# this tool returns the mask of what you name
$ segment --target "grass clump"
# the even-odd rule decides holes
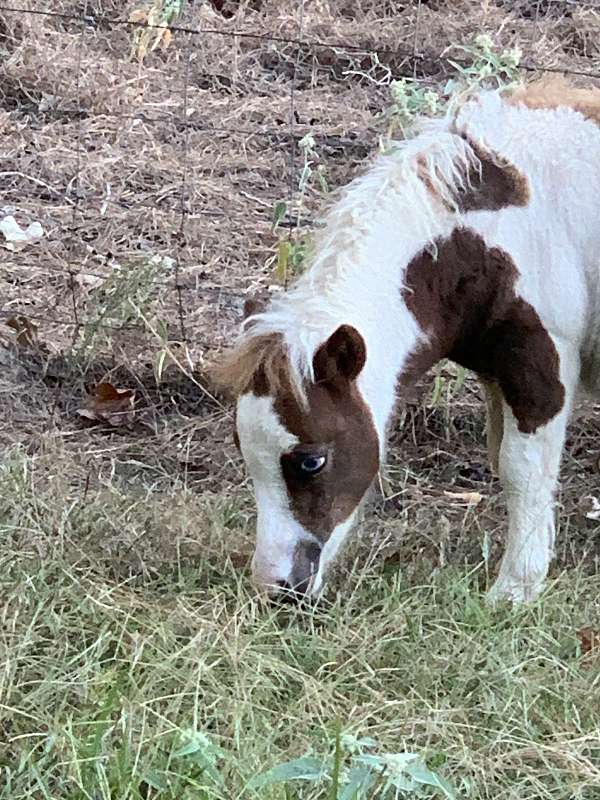
[[[171,276],[174,260],[168,256],[149,255],[127,266],[115,268],[105,280],[89,295],[81,325],[80,334],[75,344],[74,350],[76,354],[94,354],[97,350],[100,342],[105,346],[112,343],[112,338],[119,331],[140,323],[140,319],[151,313],[157,299],[156,294],[157,285]]]
[[[231,516],[232,498],[209,501],[171,489],[169,503],[159,490],[125,501],[117,472],[104,487],[88,487],[86,499],[65,480],[57,451],[32,457],[15,450],[3,464],[0,517],[3,542],[0,588],[1,641],[0,798],[138,799],[143,798],[300,798],[304,800],[388,797],[548,798],[554,800],[593,798],[600,779],[597,708],[600,702],[599,663],[582,660],[577,630],[598,621],[598,579],[573,571],[558,579],[540,601],[525,609],[488,608],[479,590],[476,573],[450,567],[425,583],[408,579],[399,571],[371,569],[329,605],[311,611],[265,608],[254,595],[245,572],[233,567],[227,551],[251,542],[244,515]],[[109,539],[127,536],[143,508],[146,522],[132,540],[157,535],[173,546],[150,570],[133,560],[128,572],[122,571],[123,550],[110,554]],[[56,465],[53,475],[38,461],[46,458]],[[298,781],[297,767],[314,770]],[[186,542],[192,538],[198,546],[186,554]],[[143,540],[136,553],[143,561]]]

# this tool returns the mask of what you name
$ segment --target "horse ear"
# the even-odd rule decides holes
[[[341,381],[354,381],[363,368],[366,360],[366,347],[363,337],[355,328],[349,325],[341,325],[316,352],[313,359],[313,369],[316,383],[326,382],[333,383]]]
[[[268,298],[260,295],[255,295],[246,299],[243,306],[243,318],[244,320],[251,316],[265,311],[268,303]]]
[[[254,320],[247,321],[252,316],[266,311],[269,300],[269,295],[259,294],[248,297],[244,302],[243,308],[242,327],[243,330],[248,330],[254,324]]]

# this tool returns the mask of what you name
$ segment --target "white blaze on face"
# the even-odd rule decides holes
[[[317,541],[315,537],[304,529],[293,516],[280,464],[281,455],[298,443],[299,439],[284,427],[274,409],[272,397],[247,394],[239,398],[237,408],[237,430],[241,451],[254,486],[257,509],[257,530],[256,547],[252,565],[253,576],[256,582],[264,586],[274,586],[280,581],[289,581],[293,567],[294,554],[299,543],[303,541]]]

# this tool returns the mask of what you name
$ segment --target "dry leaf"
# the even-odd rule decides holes
[[[483,495],[476,491],[470,491],[458,492],[444,491],[444,495],[450,499],[466,505],[476,505],[480,503],[483,498]]]
[[[600,631],[589,627],[585,627],[576,632],[580,642],[582,654],[582,661],[589,667],[592,661],[596,662],[600,661]]]
[[[169,29],[165,29],[162,38],[161,46],[163,50],[167,49],[171,43],[172,39],[172,31]]]
[[[6,320],[6,325],[11,328],[16,332],[16,341],[19,346],[26,347],[38,347],[38,327],[25,316],[19,315]]]
[[[73,273],[70,277],[74,285],[84,290],[88,290],[90,291],[98,288],[103,285],[106,279],[98,275],[82,272],[78,273]]]
[[[36,222],[31,223],[26,229],[23,229],[12,215],[8,215],[0,221],[0,231],[4,236],[5,241],[4,245],[8,250],[15,251],[19,250],[43,237],[44,231],[40,223]]]
[[[85,406],[77,411],[78,415],[89,420],[97,422],[105,422],[114,427],[129,424],[133,421],[134,415],[135,391],[130,389],[122,389],[116,388],[109,383],[105,382],[97,385],[92,393],[87,396]]]
[[[150,52],[155,51],[158,46],[161,45],[162,49],[166,49],[169,43],[171,34],[170,30],[166,27],[166,23],[162,23],[158,26],[159,29],[152,44],[150,48]]]
[[[149,13],[147,8],[135,8],[130,14],[128,20],[129,22],[134,23],[145,22],[148,18],[148,13]]]

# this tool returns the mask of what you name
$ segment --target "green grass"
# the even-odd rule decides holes
[[[159,492],[135,493],[110,475],[103,486],[74,489],[58,464],[59,455],[43,451],[33,459],[17,449],[6,458],[0,476],[0,799],[123,800],[130,798],[244,798],[330,800],[334,775],[341,781],[350,763],[349,737],[372,737],[375,754],[414,752],[462,798],[589,800],[600,797],[600,663],[582,661],[576,630],[599,622],[600,581],[574,569],[558,577],[540,601],[525,609],[487,608],[479,588],[481,568],[450,566],[422,583],[375,563],[346,585],[346,595],[315,611],[273,610],[256,599],[246,573],[234,568],[226,552],[251,546],[251,522],[243,507],[245,489],[235,498],[197,497],[182,487],[166,495]],[[332,764],[330,779],[261,786],[249,782],[263,771],[307,754]],[[199,545],[186,553],[183,544],[150,569],[125,565],[133,543],[147,536],[148,553],[183,534]],[[122,540],[130,543],[121,551],[114,543]],[[422,796],[441,796],[426,788]]]

